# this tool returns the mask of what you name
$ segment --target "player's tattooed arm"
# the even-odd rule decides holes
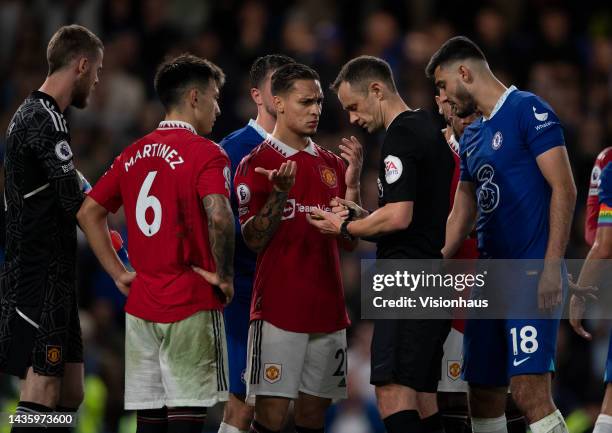
[[[221,283],[232,282],[234,274],[233,264],[235,244],[234,243],[235,229],[233,216],[229,201],[223,194],[211,194],[203,197],[203,204],[207,216],[208,224],[209,241],[212,255],[215,261],[217,271],[217,275]]]
[[[280,223],[282,215],[288,196],[288,194],[295,182],[297,169],[297,165],[295,161],[288,161],[280,165],[279,169],[269,170],[259,167],[255,168],[255,172],[266,176],[273,185],[272,191],[269,196],[267,201],[257,214],[245,223],[242,229],[243,237],[248,247],[253,251],[258,253],[263,250],[272,238]]]
[[[272,238],[280,223],[283,211],[288,197],[288,193],[273,189],[268,198],[265,204],[260,211],[245,224],[242,231],[245,242],[250,249],[258,253],[263,250],[268,243]]]

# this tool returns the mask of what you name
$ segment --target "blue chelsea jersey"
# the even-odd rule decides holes
[[[235,228],[236,238],[234,264],[236,297],[245,297],[245,300],[249,298],[252,290],[252,279],[254,275],[256,263],[256,254],[247,247],[242,237],[238,216],[239,199],[236,195],[236,190],[232,186],[231,193],[231,202],[235,220]],[[247,155],[256,147],[264,141],[267,135],[266,131],[259,125],[255,121],[251,119],[246,126],[229,134],[220,143],[230,159],[231,163],[232,176],[234,175],[237,168],[243,157]]]
[[[480,118],[466,129],[460,143],[461,180],[474,182],[478,213],[477,227],[478,245],[482,257],[506,259],[542,259],[545,255],[549,233],[549,215],[551,194],[552,190],[537,165],[536,158],[553,147],[565,145],[562,128],[558,118],[549,105],[535,94],[517,90],[513,85],[502,95],[488,119]]]

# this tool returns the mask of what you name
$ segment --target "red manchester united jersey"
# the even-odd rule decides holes
[[[587,200],[585,231],[585,239],[588,244],[592,246],[595,239],[598,224],[599,206],[598,192],[600,181],[600,176],[602,171],[610,161],[612,163],[612,147],[606,147],[598,156],[592,169],[589,188],[589,192]]]
[[[460,168],[459,143],[453,133],[447,141],[447,142],[451,150],[455,164],[451,185],[450,194],[450,207],[451,211],[454,203],[455,195],[460,177]],[[452,258],[458,260],[477,259],[479,256],[476,237],[473,236],[464,240],[460,247]],[[465,325],[465,319],[454,319],[452,323],[453,328],[462,333],[464,333]],[[444,135],[445,130],[441,131]]]
[[[130,261],[137,274],[132,284],[125,308],[128,313],[146,320],[163,323],[179,321],[201,310],[221,309],[222,305],[210,285],[191,269],[192,264],[214,272],[215,264],[210,252],[206,216],[201,199],[210,194],[221,194],[229,198],[230,178],[229,161],[225,153],[217,144],[197,135],[195,129],[185,122],[165,121],[160,123],[159,128],[132,144],[117,157],[111,167],[98,182],[89,195],[110,212],[115,212],[123,205],[127,223]]]
[[[267,139],[243,159],[236,172],[234,183],[239,206],[240,221],[242,226],[261,209],[267,200],[272,189],[272,185],[265,176],[255,172],[255,168],[276,169],[285,161],[292,160],[297,163],[296,181],[289,194],[279,227],[264,250],[258,255],[251,307],[251,320],[263,319],[282,329],[304,333],[333,332],[349,326],[341,278],[338,242],[336,238],[322,235],[316,228],[308,223],[306,216],[315,207],[330,211],[329,202],[335,196],[344,197],[346,189],[344,177],[346,167],[341,159],[311,142],[303,151],[297,151],[269,135]]]
[[[446,140],[452,152],[453,159],[455,164],[452,178],[451,182],[450,197],[450,205],[449,209],[452,209],[454,202],[455,194],[458,184],[460,176],[460,166],[459,147],[459,143],[453,133],[448,140]],[[442,130],[443,135],[445,134],[445,130]]]
[[[455,164],[451,185],[450,194],[450,207],[451,211],[454,203],[455,194],[457,189],[460,175],[459,141],[458,143],[453,133],[447,141],[447,142],[452,151]],[[472,236],[463,242],[453,259],[477,259],[479,256],[477,245],[477,240],[475,236]]]

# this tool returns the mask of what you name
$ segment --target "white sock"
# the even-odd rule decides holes
[[[563,417],[559,410],[557,410],[550,414],[545,417],[534,423],[529,425],[532,433],[569,433]]]
[[[240,430],[236,427],[225,423],[226,422],[222,422],[219,427],[218,433],[249,433],[245,430]]]
[[[612,416],[607,415],[603,414],[600,414],[597,419],[592,433],[612,433]]]
[[[495,418],[471,418],[472,432],[475,433],[507,433],[507,421],[505,415]]]

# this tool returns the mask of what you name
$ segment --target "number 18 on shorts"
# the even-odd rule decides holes
[[[247,370],[245,378],[247,382],[247,403],[254,404],[257,395],[282,397],[296,399],[300,392],[319,397],[335,400],[346,398],[346,373],[347,369],[346,334],[344,329],[335,332],[310,334],[286,331],[262,320],[252,321],[249,329]]]
[[[467,320],[464,338],[464,379],[469,382],[485,385],[503,386],[508,384],[510,377],[526,374],[540,374],[555,371],[554,363],[557,334],[559,323],[559,319],[536,319],[530,320],[516,319],[506,320]]]

